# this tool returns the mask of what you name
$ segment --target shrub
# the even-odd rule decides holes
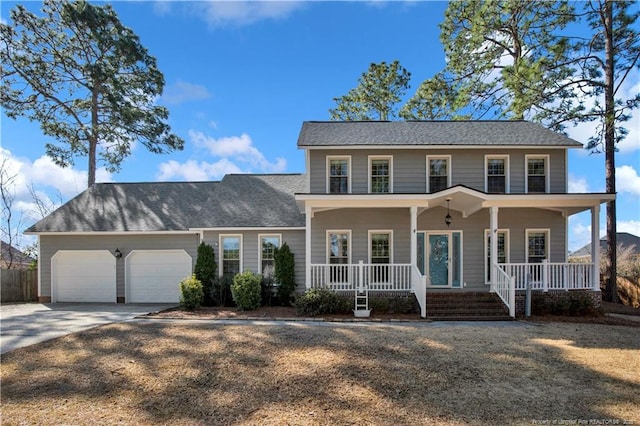
[[[180,299],[180,306],[185,309],[194,310],[200,307],[204,299],[204,295],[202,283],[193,275],[192,275],[182,280],[179,285],[181,294]]]
[[[222,307],[227,306],[233,306],[233,303],[231,291],[231,286],[233,281],[233,277],[229,276],[218,276],[213,279],[210,295],[213,305]]]
[[[212,294],[213,283],[216,277],[217,265],[215,258],[215,253],[212,246],[203,242],[199,246],[197,252],[197,258],[194,270],[196,278],[202,282],[204,293],[204,305],[209,306],[214,305]]]
[[[351,312],[353,305],[351,298],[347,298],[340,296],[335,292],[324,288],[315,288],[307,291],[296,299],[295,304],[298,315],[313,316],[335,313],[346,313]]]
[[[286,242],[281,247],[276,249],[274,254],[275,268],[275,281],[278,283],[277,290],[278,297],[281,303],[286,306],[290,305],[291,300],[291,296],[295,290],[296,286],[295,279],[295,265],[294,256]]]
[[[274,302],[274,291],[275,287],[273,278],[269,277],[263,275],[261,281],[261,301],[262,305],[267,306],[271,306]]]
[[[261,276],[249,271],[245,271],[234,276],[231,288],[232,297],[237,306],[241,310],[253,310],[259,308],[261,301]]]

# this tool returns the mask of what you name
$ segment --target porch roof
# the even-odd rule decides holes
[[[457,185],[435,193],[340,194],[297,193],[295,197],[298,207],[303,214],[307,206],[314,212],[344,208],[400,208],[417,207],[422,210],[438,207],[447,207],[448,199],[450,209],[461,213],[463,217],[467,217],[484,208],[494,207],[505,208],[538,208],[559,211],[568,216],[585,211],[593,207],[614,199],[616,194],[598,193],[579,194],[575,193],[531,194],[491,194],[476,190],[463,185]]]

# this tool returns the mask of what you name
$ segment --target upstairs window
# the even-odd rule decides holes
[[[548,192],[548,156],[526,156],[526,171],[527,175],[526,180],[526,186],[525,191],[529,193],[544,193]]]
[[[485,156],[486,171],[485,180],[485,191],[488,193],[509,193],[509,156]]]
[[[392,192],[392,162],[391,157],[369,157],[369,193],[388,193]]]
[[[451,185],[450,164],[450,156],[427,156],[427,192],[433,193],[447,188]]]
[[[328,187],[327,189],[329,193],[349,193],[351,188],[349,176],[350,176],[350,157],[328,157]]]

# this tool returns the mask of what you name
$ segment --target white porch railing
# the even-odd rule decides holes
[[[516,292],[515,278],[507,274],[501,267],[503,265],[494,264],[492,270],[495,275],[495,279],[491,286],[492,291],[496,293],[509,309],[509,314],[511,317],[515,317],[515,290]]]
[[[327,288],[336,291],[354,291],[366,288],[370,291],[392,292],[397,291],[412,291],[412,273],[410,264],[366,264],[362,262],[357,264],[310,264],[311,274],[310,288]]]
[[[536,264],[516,263],[507,263],[498,265],[508,276],[514,277],[517,290],[526,290],[527,282],[531,285],[531,290],[540,290],[544,291],[553,290],[585,290],[594,288],[593,271],[593,264],[587,263],[558,263],[545,262]]]

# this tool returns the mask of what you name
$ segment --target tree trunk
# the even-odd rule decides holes
[[[99,85],[94,78],[94,82],[92,94],[91,121],[92,125],[91,132],[89,139],[88,166],[88,187],[91,187],[95,183],[96,175],[96,158],[98,138],[98,107]]]
[[[613,29],[613,0],[606,0],[604,14],[605,40],[605,54],[606,58],[605,73],[605,159],[606,191],[611,194],[616,194],[615,169],[615,120],[614,87],[614,71],[615,67]],[[607,251],[609,258],[609,268],[608,281],[606,285],[606,299],[612,302],[617,303],[617,252],[616,201],[612,200],[607,205],[606,213],[607,219]]]

